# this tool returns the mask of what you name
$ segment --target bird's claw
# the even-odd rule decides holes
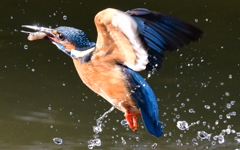
[[[138,115],[135,114],[131,112],[127,111],[126,110],[125,117],[126,119],[130,128],[134,131],[137,131],[138,127],[137,120]]]

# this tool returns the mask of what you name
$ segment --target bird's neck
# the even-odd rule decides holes
[[[88,53],[88,54],[81,58],[81,62],[82,64],[85,63],[89,62],[91,59],[94,52],[93,50],[92,52]]]

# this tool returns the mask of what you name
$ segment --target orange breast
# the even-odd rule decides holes
[[[104,61],[102,61],[92,60],[86,63],[81,64],[80,59],[74,59],[73,61],[75,65],[77,71],[80,77],[85,84],[92,90],[104,98],[113,105],[120,110],[124,112],[127,110],[129,110],[135,114],[139,114],[139,110],[136,106],[136,104],[131,97],[131,92],[129,91],[128,86],[124,78],[124,76],[121,70],[121,67],[114,64],[108,63],[104,63]]]

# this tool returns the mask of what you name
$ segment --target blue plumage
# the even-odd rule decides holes
[[[130,10],[126,12],[134,18],[138,25],[138,30],[143,40],[148,48],[149,62],[147,66],[146,70],[151,70],[155,69],[157,70],[161,69],[163,61],[164,56],[164,52],[167,50],[171,51],[179,48],[190,43],[192,41],[197,41],[201,37],[202,31],[196,27],[184,21],[174,17],[151,11],[147,9],[141,8],[135,8],[137,9]]]
[[[123,50],[121,46],[117,45],[118,42],[114,42],[114,36],[119,34],[112,33],[121,31],[111,27],[117,25],[112,22],[114,18],[107,18],[112,15],[106,15],[106,13],[111,12],[119,13],[120,12],[113,9],[106,9],[96,15],[95,20],[97,31],[101,33],[101,38],[106,38],[103,40],[98,40],[97,47],[83,31],[72,27],[68,27],[64,26],[53,29],[26,25],[22,26],[39,31],[35,33],[25,31],[21,31],[25,33],[30,33],[31,40],[35,40],[44,38],[44,32],[46,38],[50,39],[57,47],[72,58],[79,75],[82,78],[83,82],[100,95],[107,99],[112,105],[117,105],[125,99],[127,95],[131,95],[131,98],[128,97],[127,102],[118,109],[124,112],[130,128],[136,131],[137,129],[137,121],[136,117],[141,114],[145,126],[148,132],[156,137],[160,137],[163,133],[163,129],[159,120],[157,99],[153,91],[146,81],[137,73],[130,68],[124,66],[125,62],[121,61],[130,61],[120,57],[128,55],[127,50]],[[196,41],[201,37],[202,31],[196,27],[188,23],[177,18],[155,12],[142,8],[138,8],[125,12],[134,18],[137,24],[138,34],[142,41],[142,45],[147,49],[148,57],[148,63],[145,70],[153,71],[161,69],[163,62],[165,50],[172,51],[190,43],[192,41]],[[119,80],[119,70],[116,70],[116,66],[122,68],[123,80]],[[114,86],[116,86],[115,82],[119,82],[122,87],[115,89]],[[116,93],[124,93],[118,96],[114,95]],[[109,24],[109,19],[113,24]],[[116,76],[112,75],[116,71]],[[108,84],[110,83],[109,87],[105,88]],[[122,20],[118,22],[123,24]],[[112,70],[109,66],[113,66]],[[136,109],[137,106],[140,110]],[[114,44],[112,46],[110,42]]]
[[[128,82],[128,85],[130,89],[132,92],[132,97],[137,104],[137,105],[140,110],[144,124],[148,132],[153,135],[157,137],[160,137],[163,133],[163,132],[160,121],[159,122],[158,110],[158,106],[156,97],[154,93],[149,85],[139,74],[132,70],[128,68],[124,67],[122,67],[125,77]]]
[[[75,50],[79,50],[81,51],[89,49],[95,46],[96,44],[90,40],[90,39],[82,30],[71,27],[61,26],[55,29],[60,33],[62,37],[59,37],[60,39],[69,41],[71,44],[75,46]]]

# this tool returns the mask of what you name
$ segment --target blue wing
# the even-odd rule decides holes
[[[132,92],[132,97],[137,104],[137,105],[140,110],[144,124],[148,132],[153,135],[157,137],[160,137],[163,133],[163,132],[160,121],[159,122],[158,109],[158,105],[156,97],[154,93],[149,85],[139,74],[132,70],[128,68],[124,67],[122,67],[123,69],[123,73],[124,73],[129,85],[129,87]]]
[[[192,41],[197,41],[201,36],[203,32],[196,27],[180,19],[166,15],[151,11],[147,9],[141,8],[138,8],[127,11],[126,13],[132,16],[137,23],[139,32],[144,41],[148,48],[148,55],[149,63],[147,66],[146,70],[150,70],[154,69],[159,70],[162,66],[164,55],[164,51],[168,50],[170,51],[175,50],[183,46],[188,44]]]

